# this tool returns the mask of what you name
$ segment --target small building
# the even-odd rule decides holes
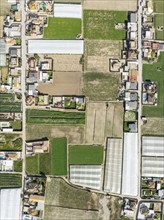
[[[126,111],[133,110],[137,110],[138,106],[138,102],[136,101],[126,101],[125,104],[125,109]]]
[[[135,92],[127,92],[126,90],[125,95],[125,96],[124,100],[127,101],[137,101],[138,99],[138,94]]]
[[[48,153],[49,151],[49,140],[47,139],[40,139],[42,140],[27,141],[26,142],[26,154],[29,155],[41,153]]]
[[[137,82],[126,82],[126,87],[125,85],[126,90],[137,90],[138,86]]]

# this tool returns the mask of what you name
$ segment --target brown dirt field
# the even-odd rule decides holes
[[[109,72],[109,58],[121,58],[122,42],[123,41],[114,40],[116,41],[110,40],[85,40],[85,63],[84,67],[85,71],[94,71]]]
[[[142,135],[164,135],[164,118],[147,118],[147,124],[143,125],[142,128]]]
[[[8,0],[0,0],[0,16],[4,16],[8,14],[10,14],[10,6],[11,4],[6,1]]]
[[[80,62],[81,55],[53,55],[49,56],[52,57],[54,62],[53,65],[53,70],[57,72],[81,72],[82,70],[82,65],[78,62]]]
[[[53,74],[53,83],[40,83],[37,88],[37,90],[41,93],[47,94],[50,95],[81,95],[81,79],[82,75],[81,72],[57,72]]]
[[[97,10],[106,10],[123,11],[136,11],[137,9],[137,0],[100,0],[84,0],[83,3],[84,9]]]
[[[84,143],[84,126],[61,126],[43,125],[39,125],[31,124],[26,126],[26,136],[27,140],[34,139],[38,139],[44,137],[52,138],[55,137],[67,137],[68,143],[69,144],[80,144]]]
[[[2,38],[3,34],[3,26],[4,22],[3,21],[4,17],[2,16],[0,16],[0,38]],[[0,10],[1,10],[1,9],[0,8]]]
[[[104,144],[105,138],[108,137],[122,137],[123,135],[123,115],[124,111],[123,107],[123,103],[113,102],[109,102],[108,105],[108,109],[106,106],[106,102],[89,102],[87,108],[86,115],[87,113],[87,120],[86,125],[85,140],[87,144]]]

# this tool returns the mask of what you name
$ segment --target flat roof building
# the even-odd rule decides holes
[[[55,3],[54,6],[54,17],[69,18],[82,18],[82,5],[80,4],[63,4]]]
[[[82,40],[28,40],[28,53],[31,54],[37,53],[40,54],[83,54],[84,50],[84,41]]]
[[[137,196],[138,194],[138,180],[139,176],[138,171],[138,133],[124,133],[124,146],[123,161],[122,188],[122,194],[124,195]]]

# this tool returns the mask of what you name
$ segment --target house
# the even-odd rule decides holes
[[[137,21],[137,13],[136,12],[132,12],[131,14],[130,12],[130,23],[136,23]]]
[[[21,37],[21,25],[19,24],[12,24],[12,25],[8,27],[4,27],[4,34],[8,37]]]
[[[151,48],[151,44],[153,44],[149,41],[144,41],[143,43],[143,47],[146,48]]]
[[[134,133],[138,131],[138,127],[137,122],[130,122],[129,121],[128,126],[130,130],[130,132]]]
[[[31,82],[35,82],[39,81],[40,76],[40,72],[36,71],[29,71],[28,76],[28,81]]]
[[[126,90],[137,90],[138,86],[137,82],[126,82],[126,87],[125,85]]]
[[[135,92],[127,92],[126,90],[125,95],[125,96],[124,100],[127,101],[137,101],[138,99],[138,94]]]
[[[136,101],[125,101],[125,109],[126,111],[129,110],[127,111],[132,110],[137,110],[138,106],[138,102]]]
[[[27,141],[26,142],[26,154],[29,155],[41,153],[48,153],[49,151],[49,140],[47,139],[40,139],[42,140]]]
[[[6,47],[5,40],[4,39],[0,39],[0,66],[6,66]]]
[[[33,96],[33,95],[37,95],[37,89],[36,91],[37,84],[35,83],[33,84],[28,84],[28,95]]]

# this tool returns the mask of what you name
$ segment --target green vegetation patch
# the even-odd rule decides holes
[[[91,72],[89,73],[84,73],[83,78],[83,85],[84,83],[83,90],[83,96],[84,94],[87,98],[88,96],[90,100],[95,101],[102,101],[107,100],[111,101],[116,100],[117,94],[118,96],[118,91],[120,79],[120,75],[116,73],[115,75],[115,73],[109,74],[111,73],[101,73],[99,72],[95,73]]]
[[[118,23],[125,23],[125,22],[127,19],[127,12],[123,11],[114,11],[96,10],[84,10],[84,38],[91,39],[103,39],[120,40],[125,39],[126,35],[126,31],[123,29],[124,30],[119,30],[115,29],[115,25]]]
[[[22,160],[16,160],[18,161],[14,161],[14,172],[22,172]]]
[[[154,12],[157,13],[164,13],[164,2],[161,0],[157,1],[155,1],[154,4]]]
[[[13,134],[0,134],[0,151],[5,151],[3,150],[10,151],[21,151],[22,149],[22,139],[19,135]]]
[[[65,138],[54,138],[51,143],[51,153],[52,157],[51,161],[52,165],[52,175],[67,175],[67,139]]]
[[[81,19],[69,18],[61,18],[49,17],[48,20],[48,27],[45,27],[44,30],[44,38],[53,39],[76,39],[76,35],[79,34],[81,34]]]
[[[163,90],[164,86],[164,52],[161,52],[157,62],[152,64],[144,64],[143,67],[143,80],[150,80],[154,82],[157,82],[158,96],[158,101],[157,106],[143,106],[143,112],[142,114],[147,117],[159,117],[163,118],[164,116],[164,94]]]
[[[22,121],[20,120],[16,120],[18,121],[11,121],[10,124],[14,131],[21,131],[22,129]]]
[[[40,110],[32,110],[28,109],[26,115],[27,123],[38,124],[85,124],[85,113],[83,112],[66,112],[58,111]]]
[[[26,170],[28,174],[37,174],[56,175],[67,175],[67,142],[66,138],[55,138],[51,140],[49,153],[45,153],[37,154],[33,156],[27,156],[26,159]]]
[[[8,67],[4,66],[2,67],[0,67],[1,73],[1,79],[2,83],[7,83],[8,73]],[[1,92],[0,96],[2,94]]]
[[[22,184],[22,176],[19,174],[10,174],[0,173],[0,188],[20,188]]]
[[[102,164],[103,160],[103,153],[104,149],[103,146],[99,146],[85,145],[76,145],[74,146],[69,146],[69,164],[97,164]]]
[[[124,117],[124,121],[136,121],[137,117],[137,113],[132,111],[126,111]]]
[[[155,33],[155,39],[160,40],[164,40],[164,14],[155,14],[154,19]]]
[[[21,112],[21,102],[15,102],[15,98],[14,94],[10,93],[0,93],[0,112]]]

